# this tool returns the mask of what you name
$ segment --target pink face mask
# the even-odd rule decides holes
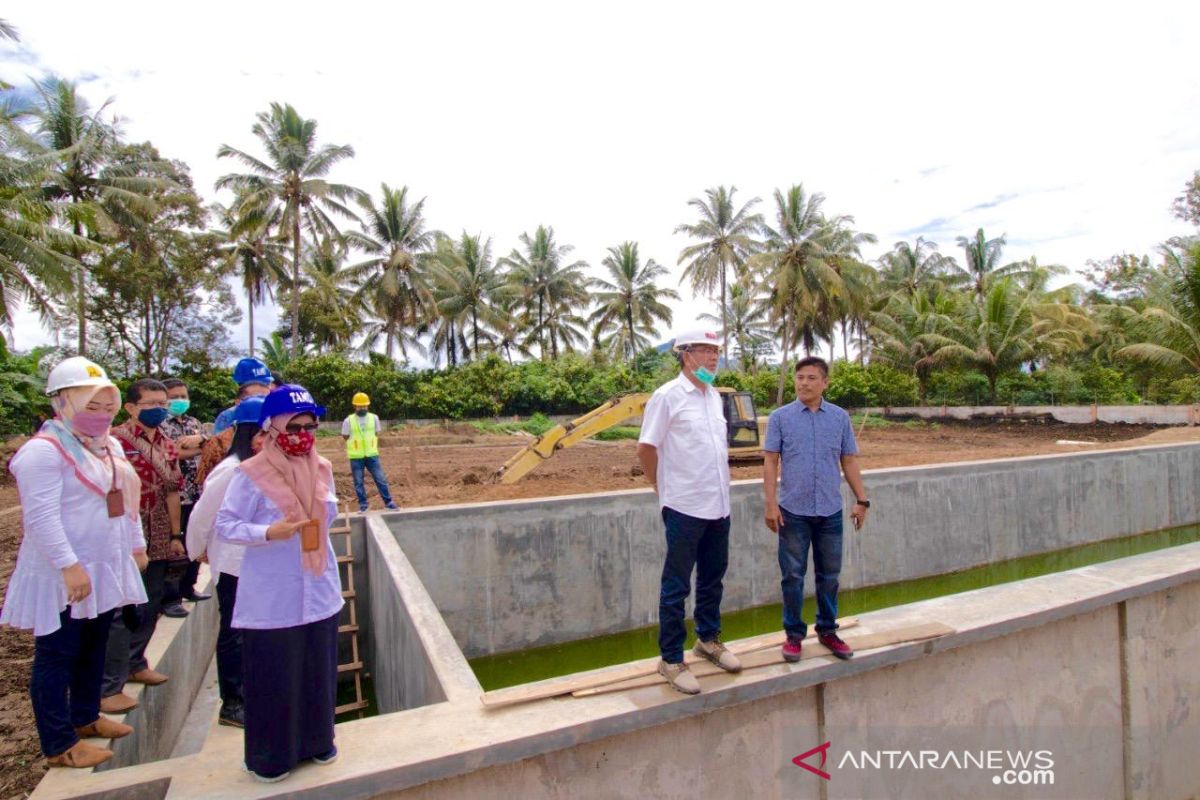
[[[77,412],[69,422],[70,427],[75,431],[83,435],[91,437],[99,437],[107,434],[114,416],[100,411],[89,411],[85,410]]]

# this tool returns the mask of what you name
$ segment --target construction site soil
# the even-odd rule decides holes
[[[381,437],[381,459],[395,498],[402,508],[600,492],[645,487],[633,441],[586,442],[559,453],[514,485],[491,484],[493,471],[533,437],[480,434],[468,424],[391,430]],[[1111,447],[1125,447],[1200,440],[1200,428],[1171,428],[1118,424],[1071,425],[1038,418],[963,422],[886,422],[870,418],[859,431],[860,461],[863,469],[1016,457]],[[40,753],[28,693],[34,641],[31,632],[0,628],[0,800],[28,797],[47,767]],[[21,539],[21,517],[17,491],[11,475],[5,470],[0,471],[0,597],[8,585]],[[351,479],[340,436],[318,438],[318,450],[334,463],[338,494],[348,508],[356,507]],[[735,480],[761,477],[760,464],[733,465],[732,476]],[[371,509],[383,508],[370,477],[366,478]],[[0,452],[5,464],[22,440],[7,441]]]

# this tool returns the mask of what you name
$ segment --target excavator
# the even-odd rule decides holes
[[[615,397],[599,407],[576,419],[552,428],[515,454],[492,475],[492,483],[513,484],[560,450],[578,443],[643,413],[651,393],[632,393]],[[767,417],[757,417],[752,396],[749,392],[739,391],[726,387],[718,387],[727,426],[727,438],[730,461],[753,461],[762,459],[762,441],[765,436]]]

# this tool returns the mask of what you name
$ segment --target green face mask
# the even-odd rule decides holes
[[[180,416],[186,413],[190,407],[190,400],[186,399],[174,399],[169,401],[168,406],[168,410],[171,416],[176,417]]]
[[[712,385],[715,380],[715,374],[704,367],[700,367],[693,372],[694,375],[698,380],[707,385]]]

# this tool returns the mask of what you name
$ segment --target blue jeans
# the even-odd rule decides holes
[[[360,510],[367,510],[367,498],[364,480],[364,469],[369,470],[374,482],[385,505],[391,506],[393,503],[387,479],[382,469],[378,456],[373,456],[360,459],[350,459],[353,483]]]
[[[837,597],[842,559],[842,543],[843,515],[841,510],[830,516],[797,516],[781,508],[783,526],[778,537],[778,558],[782,575],[783,627],[789,635],[804,638],[808,629],[802,617],[803,594],[810,542],[812,546],[817,607],[816,626],[818,634],[837,630]]]
[[[100,716],[101,683],[103,678],[107,640],[114,613],[111,609],[91,619],[72,619],[70,606],[60,614],[60,628],[53,633],[35,637],[33,662],[29,689],[42,751],[46,757],[58,755],[71,748],[78,740],[75,729],[95,722]]]
[[[664,507],[662,513],[666,534],[667,552],[661,579],[659,647],[662,659],[669,663],[679,663],[683,658],[682,649],[686,639],[685,616],[685,603],[690,591],[692,571],[696,570],[696,598],[694,614],[697,638],[708,642],[720,634],[720,606],[723,590],[723,579],[728,563],[729,517],[713,520],[701,519]]]

